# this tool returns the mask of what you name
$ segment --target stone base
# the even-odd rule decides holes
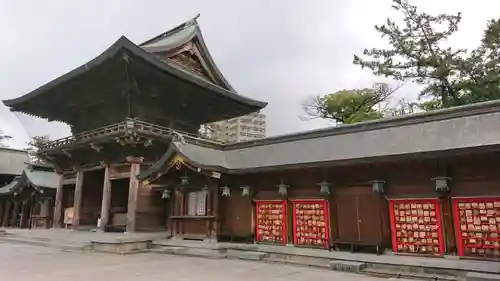
[[[114,241],[110,242],[98,241],[91,241],[91,250],[98,252],[110,253],[117,254],[128,254],[149,251],[152,247],[152,240],[139,240],[135,241]]]
[[[238,259],[246,260],[261,261],[269,256],[269,254],[261,252],[245,251],[244,251],[227,250],[226,254],[227,258],[231,258]]]
[[[354,273],[359,273],[364,269],[366,268],[366,263],[361,262],[345,261],[337,260],[335,260],[330,262],[330,268],[335,271],[349,272]]]

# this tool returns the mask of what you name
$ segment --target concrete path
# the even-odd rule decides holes
[[[181,281],[197,281],[201,280],[232,281],[236,280],[247,281],[276,281],[280,280],[295,281],[313,280],[318,281],[328,280],[345,281],[382,281],[387,280],[374,277],[316,269],[281,265],[277,264],[267,264],[233,260],[216,260],[154,254],[150,253],[124,256],[92,253],[80,253],[62,252],[56,249],[18,244],[0,243],[0,279],[12,281],[68,281],[109,281],[113,280],[128,281],[153,281],[158,280]]]

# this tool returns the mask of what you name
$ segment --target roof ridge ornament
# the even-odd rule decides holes
[[[182,26],[181,30],[183,30],[191,26],[198,26],[198,24],[197,20],[200,16],[200,13],[198,13],[195,17],[185,22],[183,26],[181,25]],[[168,32],[167,30],[166,35]]]

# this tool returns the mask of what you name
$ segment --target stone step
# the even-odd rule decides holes
[[[210,258],[215,259],[222,259],[227,258],[225,254],[220,252],[220,250],[216,249],[189,248],[185,247],[158,247],[160,248],[155,248],[151,251],[158,253],[171,254],[187,256],[196,257]]]
[[[261,261],[265,258],[269,256],[269,254],[261,252],[251,251],[228,250],[227,250],[226,255],[227,258],[239,259],[246,260]]]
[[[488,274],[484,273],[468,272],[465,277],[465,280],[468,281],[500,281],[500,274]]]
[[[313,258],[302,256],[286,256],[274,255],[270,255],[270,256],[263,259],[263,261],[273,263],[280,263],[299,266],[313,267],[318,268],[323,268],[327,269],[330,268],[329,262],[331,262],[327,259],[321,259]]]
[[[389,278],[389,279],[400,280],[408,279],[417,280],[423,280],[444,281],[454,281],[458,280],[458,277],[449,275],[441,275],[425,273],[420,272],[398,271],[383,269],[369,268],[365,268],[358,273],[374,276]]]
[[[385,281],[415,281],[415,279],[408,279],[402,278],[393,277],[385,279]]]
[[[88,246],[80,244],[74,244],[64,243],[47,240],[31,239],[25,237],[5,236],[0,237],[0,241],[23,244],[27,245],[38,246],[60,249],[66,251],[83,251],[88,250]]]
[[[339,260],[334,260],[330,262],[330,268],[335,271],[358,273],[362,270],[366,268],[366,263],[362,262],[347,261]]]
[[[184,247],[158,247],[158,246],[152,249],[151,248],[151,252],[157,253],[170,254],[180,254],[180,252],[185,251],[186,248]]]

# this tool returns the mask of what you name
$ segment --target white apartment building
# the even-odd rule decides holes
[[[263,113],[257,112],[251,114],[213,123],[207,126],[211,129],[206,129],[206,136],[219,141],[232,143],[235,142],[248,141],[263,138],[266,136],[266,115]]]

